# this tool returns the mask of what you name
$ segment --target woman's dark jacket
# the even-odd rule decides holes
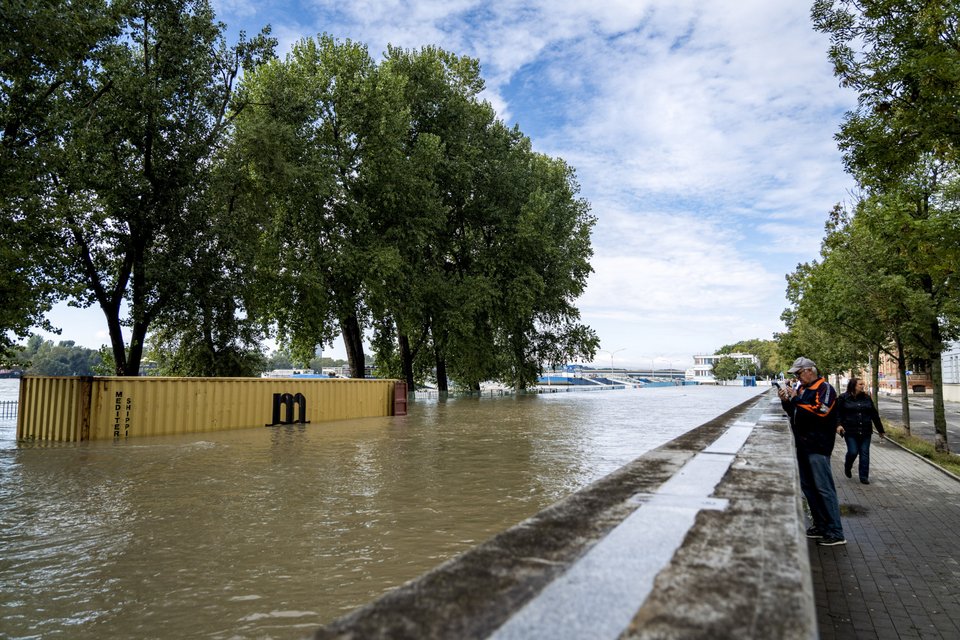
[[[839,421],[844,428],[845,436],[851,436],[859,438],[865,438],[871,436],[872,425],[876,426],[877,432],[884,435],[884,429],[881,422],[879,414],[870,396],[865,393],[857,395],[847,392],[840,396],[838,401]]]

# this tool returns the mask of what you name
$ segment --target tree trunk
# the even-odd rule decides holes
[[[365,378],[365,360],[363,348],[362,333],[358,319],[355,313],[351,313],[340,319],[341,330],[352,378]]]
[[[444,394],[448,393],[448,379],[446,369],[445,359],[439,348],[435,346],[435,360],[436,372],[437,388],[439,393]]]
[[[906,369],[906,362],[902,340],[897,336],[895,339],[897,350],[898,374],[900,383],[902,422],[907,435],[911,435],[907,384]]]
[[[402,371],[404,378],[407,382],[409,392],[414,392],[415,388],[415,382],[413,366],[413,354],[411,350],[409,339],[406,334],[401,333],[397,335],[400,349],[401,363]]]
[[[127,365],[126,350],[122,334],[120,323],[118,317],[112,316],[105,308],[104,312],[107,320],[115,366],[115,373],[118,377],[127,375],[126,370]]]
[[[515,377],[514,386],[515,391],[520,392],[525,392],[528,386],[526,380],[517,372],[515,372],[514,379]]]
[[[943,346],[939,323],[935,320],[931,325],[933,343],[931,351],[931,376],[933,388],[933,401],[935,436],[935,449],[939,452],[949,452],[948,444],[942,381],[942,354]]]
[[[145,330],[138,330],[136,326],[130,341],[129,354],[126,361],[126,372],[122,375],[131,376],[139,376],[139,367],[142,359],[145,336]]]
[[[148,238],[151,238],[149,226],[138,223],[130,227],[133,256],[133,270],[131,276],[131,291],[130,314],[133,318],[131,334],[126,364],[127,371],[125,375],[134,376],[139,375],[139,366],[143,351],[143,343],[149,323],[147,304],[146,259]],[[148,149],[145,159],[146,163],[145,171],[149,176],[152,171],[149,164],[152,157]],[[153,127],[151,123],[148,127],[148,147],[152,145]],[[152,117],[152,112],[148,109],[148,117]]]
[[[879,369],[880,347],[878,344],[874,349],[872,356],[871,373],[871,383],[875,402],[879,403]]]

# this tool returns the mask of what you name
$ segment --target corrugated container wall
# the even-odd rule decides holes
[[[21,381],[17,439],[71,441],[195,433],[294,423],[313,423],[344,419],[392,415],[395,380],[287,378],[180,378],[134,377],[56,378],[28,376]]]

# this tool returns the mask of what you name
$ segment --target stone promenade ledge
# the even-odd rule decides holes
[[[418,638],[551,638],[816,638],[817,626],[809,557],[790,429],[775,397],[767,392],[639,458],[519,524],[315,632],[312,638]]]

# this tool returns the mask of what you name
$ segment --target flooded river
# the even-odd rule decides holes
[[[0,638],[297,638],[531,515],[551,503],[760,392],[762,388],[674,387],[412,402],[408,416],[83,444],[16,444],[14,420],[0,420]],[[16,399],[17,381],[0,380],[0,400]]]

